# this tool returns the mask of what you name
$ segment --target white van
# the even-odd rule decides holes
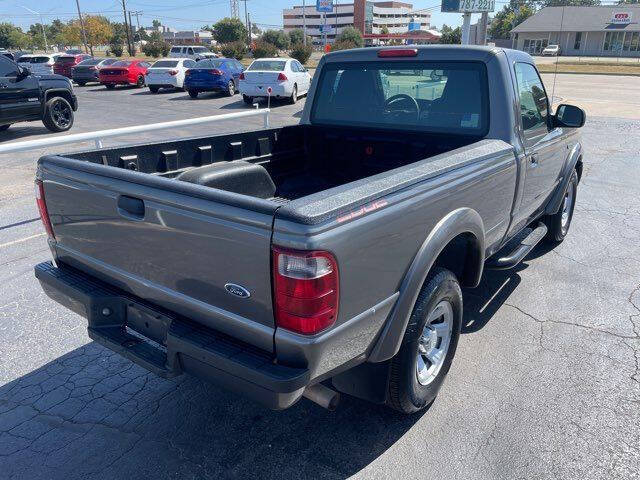
[[[169,57],[178,58],[188,58],[197,61],[207,58],[217,58],[218,56],[214,53],[210,51],[207,47],[194,45],[187,46],[173,46],[169,53]]]

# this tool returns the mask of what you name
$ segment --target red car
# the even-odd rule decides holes
[[[99,70],[99,79],[100,83],[105,85],[109,89],[113,89],[117,85],[135,85],[142,88],[145,84],[145,75],[150,64],[143,60],[134,59],[132,60],[121,60]]]
[[[72,79],[72,68],[79,63],[87,59],[92,58],[91,55],[83,54],[78,54],[74,55],[64,55],[57,57],[53,66],[53,73],[65,76]]]

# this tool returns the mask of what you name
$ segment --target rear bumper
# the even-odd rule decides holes
[[[173,76],[146,75],[146,85],[149,86],[154,87],[154,86],[167,88],[170,87],[178,88],[181,87],[179,79]]]
[[[245,82],[240,82],[239,86],[239,90],[241,94],[252,97],[268,97],[267,89],[269,85],[265,85],[249,84]],[[277,85],[271,85],[272,90],[271,97],[290,97],[292,94],[292,86],[288,87],[284,84],[279,84]]]
[[[116,289],[80,271],[67,266],[54,267],[50,261],[35,266],[35,275],[47,295],[64,306],[88,319],[88,333],[92,339],[162,377],[169,378],[186,372],[248,397],[272,409],[283,409],[289,407],[299,399],[310,378],[309,370],[275,364],[271,354],[250,346],[221,333],[188,320]]]
[[[190,81],[184,80],[184,89],[187,90],[210,91],[225,91],[228,89],[228,85],[226,81],[216,82],[210,82]]]
[[[111,77],[100,77],[100,83],[106,85],[108,84],[113,85],[129,85],[134,84],[137,82],[128,77],[113,76]]]
[[[97,72],[93,73],[89,72],[74,72],[73,75],[72,79],[77,82],[79,81],[90,82],[97,82],[99,81],[99,77]]]

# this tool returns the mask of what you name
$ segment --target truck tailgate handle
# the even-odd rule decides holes
[[[121,195],[118,199],[118,210],[121,215],[130,218],[139,219],[143,219],[145,214],[145,206],[143,200],[129,196]]]

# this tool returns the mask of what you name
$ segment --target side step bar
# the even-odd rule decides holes
[[[536,228],[530,231],[526,236],[510,253],[502,256],[500,252],[486,262],[485,268],[492,270],[503,270],[513,268],[521,262],[545,236],[548,230],[547,226],[541,221]]]

